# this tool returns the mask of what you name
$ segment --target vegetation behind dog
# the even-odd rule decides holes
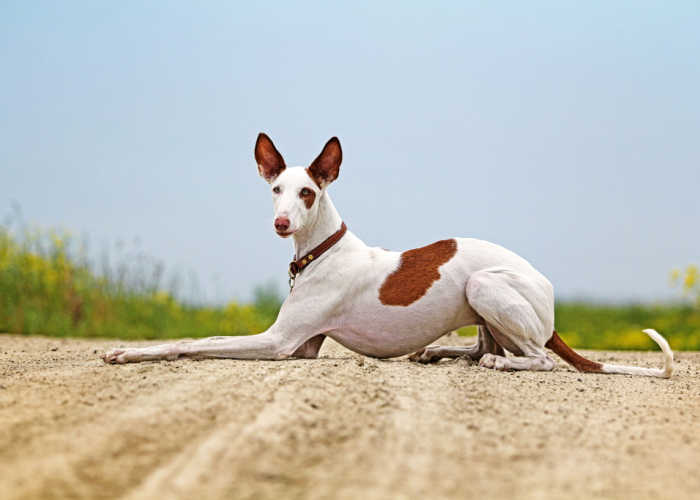
[[[176,274],[167,279],[162,263],[142,254],[125,254],[117,262],[104,253],[99,267],[89,258],[85,244],[78,245],[69,235],[51,231],[11,231],[9,227],[0,226],[0,332],[73,337],[114,337],[122,339],[149,339],[249,334],[262,332],[274,322],[282,302],[279,292],[272,286],[257,287],[251,304],[231,303],[219,306],[179,298],[183,280]],[[556,329],[571,346],[594,349],[655,349],[654,344],[640,331],[644,328],[654,328],[663,333],[675,350],[700,350],[700,308],[696,302],[670,305],[599,305],[588,303],[564,302],[556,305]],[[678,270],[673,276],[689,294],[697,292],[697,268],[689,267],[684,276]],[[467,327],[459,330],[460,335],[475,335],[475,327]]]

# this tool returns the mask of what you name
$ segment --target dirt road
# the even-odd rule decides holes
[[[502,373],[479,368],[461,359],[425,366],[401,360],[381,361],[358,356],[328,341],[320,359],[276,362],[236,361],[182,361],[106,366],[96,355],[107,347],[129,344],[112,341],[76,340],[0,335],[0,498],[32,498],[342,498],[362,500],[404,498],[700,498],[700,353],[678,353],[675,376],[670,380],[604,375],[581,375],[560,364],[554,373]],[[590,357],[598,360],[654,366],[661,360],[659,353],[591,352]],[[464,343],[455,337],[449,343]]]

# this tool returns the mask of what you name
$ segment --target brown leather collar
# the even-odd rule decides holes
[[[295,279],[298,274],[315,259],[319,257],[334,245],[343,237],[347,230],[346,223],[342,222],[340,229],[314,248],[300,259],[297,259],[295,254],[294,259],[289,265],[289,280],[290,290],[293,288]]]

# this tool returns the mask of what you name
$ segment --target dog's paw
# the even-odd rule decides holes
[[[489,368],[493,368],[495,364],[495,357],[493,354],[487,353],[482,356],[479,361],[479,365],[480,367]]]
[[[420,350],[409,356],[409,360],[415,362],[424,363],[422,364],[433,363],[438,361],[442,358],[437,352],[440,346],[428,346]]]
[[[510,366],[508,362],[507,358],[489,353],[485,353],[479,361],[479,366],[481,367],[494,369],[502,371],[506,371],[510,369]]]
[[[105,363],[110,364],[121,364],[129,362],[126,349],[113,349],[105,353],[101,357]]]
[[[422,349],[412,354],[408,357],[409,360],[413,362],[421,362],[422,357],[426,349]]]

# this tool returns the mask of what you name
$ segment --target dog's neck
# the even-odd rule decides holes
[[[324,191],[320,197],[317,216],[313,222],[293,234],[296,258],[300,258],[324,241],[334,233],[339,230],[342,223],[342,220],[337,210],[333,204],[328,193]]]

